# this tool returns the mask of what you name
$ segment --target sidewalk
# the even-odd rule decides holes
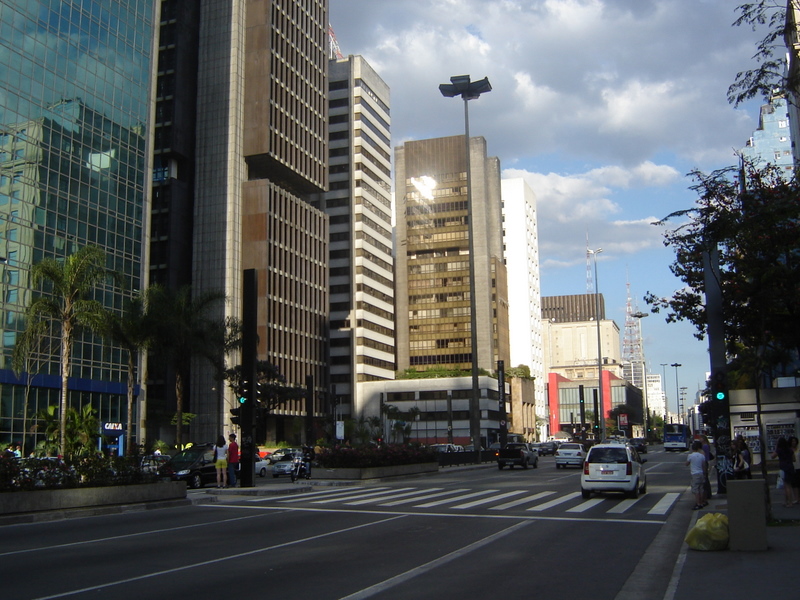
[[[760,552],[728,551],[706,552],[689,549],[687,544],[683,543],[675,564],[672,579],[663,600],[707,600],[718,597],[728,600],[772,598],[798,598],[798,566],[800,562],[800,504],[788,508],[783,506],[783,493],[773,487],[770,491],[774,524],[766,526],[768,550]],[[705,510],[694,512],[685,534],[703,514],[712,512],[727,514],[727,498],[723,495],[713,497]],[[683,510],[684,506],[675,506],[673,510]]]

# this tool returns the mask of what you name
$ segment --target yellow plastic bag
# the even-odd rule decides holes
[[[700,518],[695,525],[688,533],[684,541],[694,550],[706,551],[725,550],[728,546],[729,540],[728,517],[720,513],[709,513]]]

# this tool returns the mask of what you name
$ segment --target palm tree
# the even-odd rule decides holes
[[[106,258],[105,252],[97,246],[90,245],[81,248],[73,254],[63,259],[46,258],[31,267],[31,280],[34,287],[43,283],[47,294],[33,299],[27,310],[27,328],[38,328],[41,320],[51,320],[61,325],[61,390],[59,414],[60,422],[59,452],[63,455],[65,451],[66,424],[68,401],[68,379],[70,372],[74,337],[80,327],[85,326],[95,330],[99,329],[104,320],[105,311],[101,303],[88,297],[92,291],[109,273],[105,266]]]
[[[131,456],[133,439],[132,433],[133,429],[132,417],[133,411],[136,362],[140,351],[150,346],[154,335],[146,311],[149,290],[140,293],[136,296],[127,300],[122,314],[118,314],[107,311],[103,330],[105,335],[119,345],[127,355],[127,437],[125,453]]]
[[[148,311],[154,327],[153,348],[157,356],[174,369],[175,373],[176,413],[176,446],[182,448],[183,404],[185,382],[188,376],[192,358],[198,356],[209,359],[215,367],[219,368],[220,358],[224,352],[224,340],[220,334],[225,328],[224,319],[216,320],[207,316],[209,309],[218,302],[226,300],[222,292],[210,291],[193,296],[191,286],[187,285],[176,290],[155,286],[150,290],[148,302]]]

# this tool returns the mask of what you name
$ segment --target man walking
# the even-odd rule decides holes
[[[705,483],[707,479],[708,469],[708,463],[702,449],[702,444],[699,440],[695,440],[691,445],[692,452],[688,456],[685,464],[690,467],[691,481],[691,489],[695,496],[696,503],[692,510],[698,510],[704,508],[708,504],[705,497]]]
[[[230,487],[235,487],[237,482],[237,474],[239,466],[239,448],[236,442],[236,434],[231,433],[229,436],[228,453],[228,480]]]

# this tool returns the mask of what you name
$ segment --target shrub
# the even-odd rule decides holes
[[[345,447],[323,448],[316,455],[317,462],[324,468],[364,468],[437,462],[438,458],[436,452],[430,448],[412,445],[391,444],[393,445],[370,446],[354,448]]]

